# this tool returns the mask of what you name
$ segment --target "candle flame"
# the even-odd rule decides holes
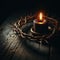
[[[43,19],[43,13],[41,11],[39,17],[40,21],[44,20]]]
[[[40,12],[38,22],[36,23],[41,24],[45,24],[46,22],[46,21],[42,12]]]

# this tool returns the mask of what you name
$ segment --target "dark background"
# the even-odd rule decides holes
[[[9,16],[11,16],[12,14],[17,14],[17,13],[24,14],[25,13],[29,14],[31,12],[34,13],[40,10],[44,10],[48,14],[48,16],[50,16],[56,18],[57,20],[60,20],[60,1],[59,0],[2,0],[0,1],[0,24],[2,24],[3,23],[3,21],[6,21],[7,18],[9,18]],[[56,51],[58,51],[56,52],[56,55],[58,55],[57,57],[59,56],[60,59],[60,53],[59,52],[60,52],[60,29],[56,35],[55,41],[53,41],[55,44],[54,44],[56,46]],[[4,49],[1,50],[4,51]],[[55,59],[58,60],[58,59]],[[59,55],[58,54],[59,53]],[[54,57],[55,58],[55,56]],[[5,59],[3,58],[5,60]],[[59,23],[60,23],[60,22]],[[59,25],[60,26],[60,25]],[[52,39],[53,40],[53,39]],[[6,50],[7,51],[7,50]],[[57,52],[58,52],[58,53]],[[8,55],[7,55],[8,56]]]
[[[49,16],[54,16],[55,18],[59,18],[60,14],[60,1],[58,0],[1,0],[0,5],[1,3],[0,7],[1,5],[0,10],[0,22],[4,20],[9,16],[14,13],[19,12],[19,13],[23,13],[28,12],[26,13],[31,12],[35,12],[41,9],[46,11],[47,12]]]

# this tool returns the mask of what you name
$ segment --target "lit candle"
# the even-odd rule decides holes
[[[47,33],[47,31],[48,27],[47,22],[42,12],[39,14],[39,17],[33,21],[33,29],[36,33],[43,34]]]

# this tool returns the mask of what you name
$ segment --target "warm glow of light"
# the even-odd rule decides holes
[[[45,24],[46,22],[46,20],[45,20],[41,22],[35,22],[38,24]]]
[[[44,14],[41,12],[40,12],[38,17],[35,21],[34,19],[34,23],[41,24],[45,24],[46,22],[46,20]]]
[[[43,14],[44,13],[40,12],[39,17],[40,21],[44,20],[43,19]]]

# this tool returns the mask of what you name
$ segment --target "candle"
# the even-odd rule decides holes
[[[33,21],[33,29],[36,33],[43,34],[47,33],[48,28],[47,21],[44,16],[42,12],[39,14],[39,17]]]

